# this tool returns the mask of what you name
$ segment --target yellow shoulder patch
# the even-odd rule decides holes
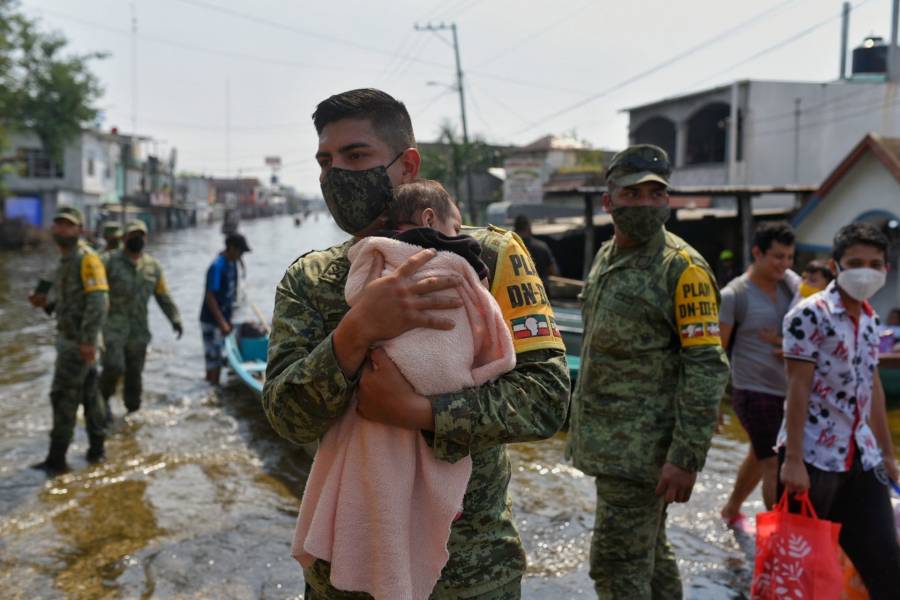
[[[155,289],[154,290],[154,294],[167,294],[169,291],[163,274],[160,272]]]
[[[108,291],[108,286],[105,268],[100,258],[97,254],[91,252],[84,255],[81,264],[81,278],[83,287],[85,292]]]
[[[510,235],[498,256],[491,292],[497,301],[512,334],[515,351],[519,353],[541,349],[565,349],[560,333],[557,327],[548,297],[531,258],[517,236]]]
[[[682,347],[688,347],[710,345],[720,345],[718,307],[714,285],[706,271],[698,265],[690,264],[679,278],[674,299],[676,324]]]

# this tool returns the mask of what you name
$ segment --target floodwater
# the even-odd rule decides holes
[[[88,444],[81,422],[68,456],[73,472],[51,480],[26,466],[43,459],[52,417],[48,397],[54,357],[54,322],[26,303],[27,292],[56,259],[52,250],[0,253],[0,598],[303,598],[302,572],[288,551],[309,457],[272,433],[256,399],[232,380],[217,391],[203,383],[203,360],[198,318],[205,270],[223,242],[217,226],[155,235],[148,250],[161,261],[185,323],[185,336],[177,342],[158,306],[149,309],[154,336],[146,363],[142,411],[125,418],[121,400],[113,402],[117,419],[107,445],[108,461],[91,467],[83,459]],[[549,441],[511,446],[514,468],[510,491],[530,562],[523,597],[541,599],[594,597],[586,566],[594,499],[593,482],[565,462],[563,436]],[[690,503],[670,508],[669,533],[683,574],[687,599],[745,598],[752,566],[752,540],[728,531],[717,517],[747,446],[732,415],[726,414],[722,433],[718,435]],[[287,217],[245,222],[240,226],[254,251],[246,255],[245,306],[256,303],[265,314],[271,314],[275,287],[286,268],[299,254],[343,240],[343,235],[324,214],[297,226]],[[758,493],[745,508],[750,514],[762,508]],[[900,413],[892,411],[893,431],[900,432]]]

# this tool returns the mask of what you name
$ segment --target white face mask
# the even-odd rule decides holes
[[[882,270],[878,270],[870,268],[853,268],[851,269],[840,269],[837,278],[837,284],[849,295],[858,301],[862,302],[868,299],[872,296],[885,285],[886,277],[886,272]]]

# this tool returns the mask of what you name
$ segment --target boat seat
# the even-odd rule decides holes
[[[265,371],[267,366],[265,362],[254,361],[256,362],[251,362],[243,363],[242,366],[245,370],[252,373]]]

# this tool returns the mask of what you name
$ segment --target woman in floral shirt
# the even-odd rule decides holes
[[[878,373],[879,319],[867,300],[884,284],[887,270],[887,239],[870,224],[856,223],[843,227],[835,237],[831,269],[839,275],[825,290],[803,300],[784,317],[783,348],[788,378],[788,392],[785,418],[779,434],[780,488],[792,492],[807,491],[819,517],[842,524],[840,544],[859,572],[873,600],[896,599],[900,589],[900,554],[886,479],[899,479],[886,413],[884,392]]]

